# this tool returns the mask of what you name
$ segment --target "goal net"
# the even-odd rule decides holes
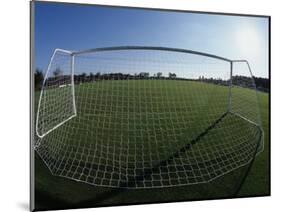
[[[98,186],[132,188],[165,187],[206,183],[252,162],[256,154],[263,149],[262,133],[255,84],[247,61],[232,61],[225,58],[187,50],[155,47],[117,47],[74,52],[56,49],[51,59],[40,94],[36,123],[36,136],[35,149],[53,174]]]

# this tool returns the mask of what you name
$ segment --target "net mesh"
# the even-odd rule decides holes
[[[261,131],[259,127],[259,113],[254,83],[247,67],[234,66],[231,80],[231,66],[229,62],[199,55],[178,52],[147,50],[106,51],[90,52],[73,56],[62,52],[56,52],[46,75],[39,102],[37,118],[37,143],[35,148],[53,174],[99,186],[134,188],[164,187],[205,183],[249,163],[255,155],[261,139]]]

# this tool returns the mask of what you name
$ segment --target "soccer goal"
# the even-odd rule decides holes
[[[255,84],[248,61],[242,60],[232,60],[222,57],[205,53],[182,49],[156,47],[127,46],[93,49],[82,51],[55,50],[48,66],[38,101],[36,121],[36,131],[34,147],[53,175],[61,176],[97,186],[131,188],[166,187],[206,183],[253,162],[256,155],[263,150],[263,135]]]

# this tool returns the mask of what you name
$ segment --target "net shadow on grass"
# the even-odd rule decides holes
[[[114,197],[119,195],[122,193],[131,190],[127,188],[135,187],[138,183],[143,181],[150,176],[155,172],[162,166],[168,166],[175,158],[179,157],[181,153],[188,152],[192,147],[192,146],[201,141],[202,138],[208,134],[208,132],[215,128],[227,115],[233,115],[228,112],[225,112],[211,125],[190,142],[177,151],[173,153],[170,157],[165,160],[163,160],[158,163],[151,168],[147,168],[141,173],[134,177],[129,178],[127,182],[121,183],[119,188],[112,188],[108,191],[100,194],[93,199],[82,202],[81,205],[85,205],[85,207],[95,204],[99,205]],[[246,170],[242,171],[240,175],[242,175],[239,181],[235,183],[234,189],[233,193],[229,194],[229,197],[235,197],[238,193],[244,182],[248,174],[256,155],[261,138],[262,134],[261,130],[257,126],[259,133],[257,145],[252,158]],[[224,155],[219,159],[223,160],[231,155]]]
[[[192,195],[189,199],[184,194],[182,198],[179,196],[175,196],[176,199],[171,199],[171,195],[166,195],[169,196],[161,200],[153,197],[158,193],[172,192],[174,188],[157,189],[129,189],[125,186],[133,185],[139,181],[141,181],[151,174],[159,166],[168,164],[182,152],[188,151],[194,144],[207,141],[202,139],[213,129],[227,117],[233,114],[226,112],[219,117],[216,121],[191,142],[174,153],[168,158],[160,162],[150,169],[146,169],[145,172],[141,173],[134,178],[130,178],[128,182],[124,183],[118,188],[101,188],[93,186],[92,188],[94,192],[94,197],[76,202],[71,202],[61,199],[52,198],[52,195],[39,191],[41,190],[36,191],[36,197],[41,200],[40,202],[43,206],[37,207],[43,210],[45,210],[49,208],[51,202],[54,208],[53,209],[71,208],[88,207],[96,207],[114,204],[114,205],[154,203],[162,202],[196,200],[222,198],[235,198],[248,174],[255,157],[256,152],[254,152],[251,162],[246,166],[242,167],[238,170],[218,178],[210,183],[204,183],[193,185],[178,187],[176,191],[187,193],[199,192],[199,195]],[[235,186],[231,185],[223,185],[224,177],[231,178]],[[257,148],[262,134],[258,127],[259,135],[257,142]],[[141,198],[128,199],[128,196],[140,196]],[[77,186],[81,186],[87,188],[87,185],[78,183]],[[63,178],[58,178],[59,182],[63,181]],[[141,197],[146,194],[149,198]],[[75,192],[69,196],[75,196]],[[220,189],[224,191],[222,195]],[[72,185],[71,180],[69,183]],[[214,190],[220,190],[217,192]],[[154,201],[155,198],[158,201]]]

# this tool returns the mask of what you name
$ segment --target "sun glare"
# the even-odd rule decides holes
[[[249,25],[241,25],[237,30],[235,36],[235,40],[237,47],[240,51],[242,55],[240,56],[249,57],[254,57],[258,56],[260,49],[260,44],[259,35],[257,31],[253,26]]]

